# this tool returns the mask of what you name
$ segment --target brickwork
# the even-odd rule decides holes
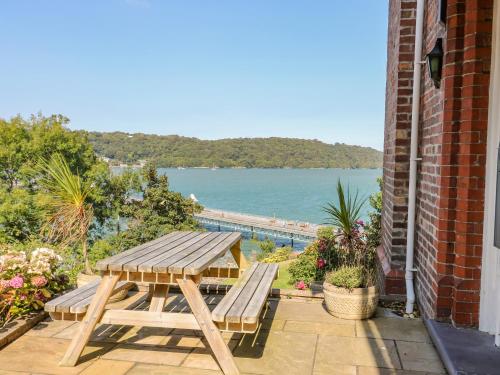
[[[493,0],[448,0],[446,27],[437,21],[438,0],[427,0],[426,4],[423,43],[423,54],[431,50],[438,36],[443,38],[445,52],[442,84],[440,90],[434,87],[425,69],[422,74],[419,143],[420,162],[418,172],[415,255],[417,300],[425,316],[445,320],[452,320],[456,325],[475,326],[478,320],[484,202],[484,180],[485,174],[489,79],[493,4]],[[403,134],[398,127],[401,123],[391,121],[395,111],[400,119],[406,119],[404,108],[395,103],[407,103],[407,94],[399,101],[399,93],[390,74],[394,74],[394,62],[388,61],[384,178],[388,188],[384,195],[383,232],[383,247],[379,255],[387,260],[384,273],[389,274],[401,269],[401,257],[404,252],[399,243],[402,223],[406,224],[406,220],[394,214],[396,206],[405,214],[407,175],[397,172],[407,163],[408,145],[397,150],[394,145]],[[390,0],[391,17],[410,3]],[[397,34],[390,20],[388,57],[395,53],[392,41]],[[399,184],[406,185],[400,191],[394,188]],[[411,108],[406,113],[409,119]]]
[[[411,106],[414,39],[415,32],[416,0],[396,0],[389,3],[389,29],[388,38],[386,100],[383,177],[382,244],[379,253],[385,280],[384,287],[386,294],[400,294],[404,292],[404,272],[406,233],[409,156],[409,140],[411,125]]]

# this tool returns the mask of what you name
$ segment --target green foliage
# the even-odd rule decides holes
[[[194,218],[193,214],[202,210],[202,206],[183,196],[177,192],[170,191],[167,176],[158,176],[156,167],[151,164],[145,167],[143,171],[144,181],[144,186],[141,191],[143,198],[142,200],[134,200],[122,208],[124,216],[128,218],[128,229],[118,234],[114,240],[114,242],[118,249],[124,250],[142,243],[148,241],[152,240],[175,230],[195,230],[199,229],[199,224]]]
[[[13,188],[10,192],[5,189],[0,189],[0,243],[14,243],[20,241],[26,241],[40,231],[44,220],[42,207],[39,201],[40,196],[31,193],[25,189],[17,188]]]
[[[211,167],[215,165],[220,167],[277,168],[291,167],[299,168],[379,168],[382,164],[382,153],[374,149],[360,146],[353,146],[337,143],[333,145],[324,143],[317,140],[307,140],[287,138],[249,138],[210,140],[203,140],[172,135],[164,136],[141,134],[129,134],[120,132],[106,133],[90,132],[88,136],[98,154],[112,159],[116,162],[136,163],[140,160],[148,160],[156,164],[160,167]]]
[[[344,192],[344,188],[340,180],[338,180],[337,187],[338,205],[334,203],[329,203],[322,209],[329,215],[328,220],[328,224],[338,228],[343,232],[345,236],[349,236],[356,225],[360,217],[360,213],[365,203],[366,199],[360,199],[357,190],[353,195],[348,188],[345,194]]]
[[[364,272],[363,267],[359,266],[343,266],[330,273],[326,277],[326,281],[338,287],[345,288],[351,290],[355,288],[359,288],[365,286],[364,276]]]
[[[284,246],[286,247],[282,247],[278,248],[270,254],[269,254],[265,257],[262,259],[260,259],[261,262],[266,263],[277,263],[282,262],[288,260],[292,252],[292,248],[289,246]]]
[[[274,241],[271,240],[266,238],[264,241],[259,241],[259,247],[261,251],[257,256],[257,260],[261,261],[271,255],[275,249],[276,245],[275,245]]]
[[[296,283],[302,281],[307,284],[317,280],[317,260],[319,255],[316,243],[313,243],[306,248],[303,253],[298,256],[290,265],[288,270],[291,276],[292,283]]]
[[[372,248],[376,248],[380,245],[381,241],[381,225],[382,203],[382,178],[377,179],[379,186],[380,190],[377,192],[372,194],[369,199],[370,205],[373,209],[369,213],[369,223],[365,226],[365,230],[367,241],[368,247]]]
[[[323,226],[318,229],[317,234],[318,239],[333,240],[335,239],[335,228],[332,226]]]

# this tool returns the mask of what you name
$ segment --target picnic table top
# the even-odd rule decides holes
[[[96,269],[102,271],[119,271],[196,275],[200,274],[205,270],[216,260],[222,256],[241,240],[241,232],[202,232],[176,231],[155,240],[140,245],[118,254],[97,262]]]

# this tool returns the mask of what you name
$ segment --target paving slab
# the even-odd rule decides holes
[[[351,325],[355,325],[355,320],[347,320],[336,318],[329,314],[325,309],[321,303],[315,302],[306,302],[290,301],[284,300],[286,301],[280,301],[275,307],[275,304],[271,304],[271,308],[275,309],[273,319],[288,320],[295,320],[330,323]]]
[[[314,371],[326,371],[334,367],[339,364],[344,365],[380,367],[402,369],[394,341],[390,340],[352,337],[346,337],[322,335],[318,340]]]
[[[356,332],[354,325],[343,324],[329,323],[317,322],[303,321],[287,320],[283,330],[290,331],[294,332],[319,334],[324,335],[332,335],[341,336],[356,337]]]
[[[105,359],[120,360],[156,364],[164,365],[179,366],[187,356],[191,350],[184,349],[165,347],[148,346],[125,344],[119,344],[114,347],[112,351],[107,352],[102,358]]]
[[[65,329],[77,323],[76,322],[70,321],[53,321],[49,318],[39,323],[26,333],[24,335],[28,336],[51,337],[59,333]]]
[[[337,364],[328,369],[316,370],[313,371],[313,375],[357,375],[357,367],[355,366]]]
[[[420,319],[408,319],[397,317],[399,318],[377,318],[360,321],[356,321],[357,337],[381,338],[388,339],[409,341],[422,342],[431,342],[424,324]]]
[[[425,371],[440,373],[444,373],[444,367],[433,345],[429,343],[425,343],[404,341],[396,341],[396,343],[403,367],[404,370]]]
[[[224,375],[220,370],[218,371],[202,369],[194,368],[181,367],[169,366],[162,366],[146,364],[139,363],[131,369],[126,375],[142,375],[146,374],[155,375]]]
[[[134,362],[126,361],[120,361],[99,359],[94,362],[82,372],[81,371],[80,375],[101,375],[105,374],[120,375],[126,374],[135,364]]]
[[[370,367],[358,367],[357,375],[438,375],[438,374],[431,372],[412,371],[406,370],[401,370],[389,369]]]
[[[86,346],[78,364],[76,367],[62,367],[58,366],[59,361],[61,360],[70,342],[69,340],[58,339],[54,338],[37,337],[23,336],[3,349],[0,353],[0,368],[5,371],[22,371],[34,373],[57,374],[77,374],[92,364],[93,361],[110,350],[113,345],[106,343],[91,343]]]
[[[240,371],[255,374],[277,374],[298,375],[309,374],[312,372],[314,353],[317,339],[317,335],[291,332],[261,330],[257,335],[246,335],[233,352]]]

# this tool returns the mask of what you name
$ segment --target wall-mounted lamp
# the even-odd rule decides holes
[[[431,51],[427,55],[427,63],[429,71],[430,76],[433,81],[435,87],[438,88],[440,87],[442,73],[443,59],[444,54],[442,46],[442,38],[437,38],[435,45]]]

